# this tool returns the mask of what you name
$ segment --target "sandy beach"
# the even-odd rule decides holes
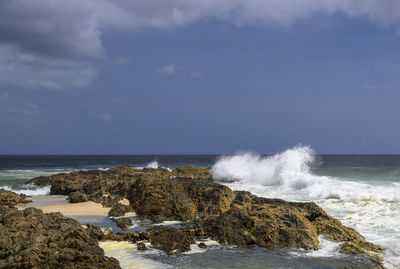
[[[104,207],[100,204],[91,201],[79,203],[70,203],[66,200],[67,196],[55,195],[53,196],[34,196],[31,198],[32,202],[25,205],[20,205],[18,209],[22,209],[28,207],[35,207],[42,210],[45,213],[59,212],[66,216],[78,216],[103,215],[107,215],[110,208]]]

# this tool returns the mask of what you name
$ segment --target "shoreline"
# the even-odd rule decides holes
[[[152,247],[172,256],[191,252],[191,242],[207,237],[224,244],[241,247],[256,246],[264,248],[299,248],[309,251],[315,251],[321,248],[319,237],[323,236],[328,240],[338,243],[337,252],[359,258],[361,263],[366,263],[373,268],[383,268],[381,255],[386,249],[365,240],[363,236],[353,229],[343,225],[340,221],[329,215],[313,202],[289,202],[281,199],[260,197],[245,191],[235,191],[224,185],[214,182],[208,169],[188,167],[180,167],[170,170],[159,168],[146,168],[139,170],[132,167],[118,167],[103,171],[95,170],[74,172],[34,178],[29,182],[41,187],[51,185],[53,195],[31,196],[33,202],[18,209],[35,207],[44,213],[59,212],[66,216],[104,216],[108,220],[103,222],[106,226],[89,225],[85,228],[98,241],[113,240],[135,242],[151,242]],[[110,220],[125,232],[132,227],[132,219],[124,215],[129,212],[134,212],[141,218],[153,223],[148,229],[141,231],[131,231],[127,233],[110,233],[102,228],[108,229]],[[155,223],[170,222],[178,219],[188,224],[181,227],[157,225]],[[76,200],[86,201],[78,203],[69,203]]]

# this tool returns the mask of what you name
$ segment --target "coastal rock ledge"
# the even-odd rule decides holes
[[[32,208],[27,208],[23,210],[18,210],[14,205],[28,202],[25,195],[18,195],[14,193],[0,189],[0,268],[102,268],[113,269],[120,268],[119,263],[116,259],[104,256],[104,251],[100,248],[96,239],[91,236],[89,231],[81,227],[80,223],[59,213],[52,213],[44,214],[40,209]]]
[[[258,246],[270,249],[277,248],[301,248],[312,251],[320,248],[318,237],[322,236],[329,240],[342,243],[337,251],[349,255],[355,255],[364,262],[366,268],[384,268],[380,254],[386,250],[382,247],[366,241],[364,237],[353,229],[345,226],[338,220],[328,215],[324,210],[314,203],[299,203],[258,197],[248,192],[232,190],[226,186],[214,182],[208,169],[180,167],[171,171],[161,168],[150,168],[140,169],[129,167],[120,167],[101,171],[84,171],[37,177],[28,182],[41,186],[51,185],[51,194],[74,195],[78,192],[80,196],[114,209],[112,215],[122,215],[126,212],[135,212],[138,217],[156,222],[171,220],[185,221],[186,226],[181,228],[171,228],[153,227],[144,232],[138,233],[104,234],[91,225],[88,232],[99,240],[125,240],[136,242],[147,239],[154,247],[163,250],[170,254],[177,254],[190,250],[190,244],[199,238],[209,237],[221,243],[246,247]],[[119,203],[126,198],[130,204],[123,206]]]

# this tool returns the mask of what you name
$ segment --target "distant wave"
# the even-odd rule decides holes
[[[311,173],[310,166],[315,163],[314,150],[308,146],[299,145],[281,153],[267,157],[250,153],[246,153],[230,156],[221,156],[212,167],[211,172],[214,179],[224,182],[240,182],[245,189],[247,185],[258,185],[278,188],[281,193],[288,193],[295,192],[311,199],[323,199],[332,198],[344,200],[376,200],[400,202],[400,186],[397,182],[389,185],[379,186],[347,180],[340,180],[336,178],[327,176],[318,176]]]
[[[153,169],[159,168],[159,164],[158,161],[154,160],[156,161],[153,161],[147,164],[146,167],[147,168],[155,168]]]
[[[18,194],[24,194],[29,196],[36,195],[49,195],[50,193],[50,186],[38,187],[32,185],[27,185],[26,187],[28,188],[24,189],[12,189],[11,187],[7,186],[0,186],[0,189],[4,189],[7,190],[12,191]]]

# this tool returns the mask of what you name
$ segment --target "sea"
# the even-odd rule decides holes
[[[138,167],[163,167],[171,169],[181,166],[210,167],[214,180],[235,190],[247,190],[259,196],[270,198],[278,198],[290,201],[315,202],[329,214],[340,220],[344,224],[355,229],[363,235],[367,240],[385,247],[384,262],[386,268],[400,268],[400,155],[318,155],[311,147],[300,145],[272,155],[264,155],[248,152],[243,152],[231,155],[12,155],[0,155],[0,187],[22,193],[41,196],[49,194],[49,187],[39,187],[24,184],[31,178],[44,175],[81,170],[98,169],[102,170],[123,165]],[[141,252],[128,243],[101,243],[106,253],[119,259],[123,268],[311,268],[340,268],[344,266],[351,268],[364,268],[361,262],[353,257],[337,253],[338,244],[320,237],[321,249],[314,252],[308,252],[301,249],[287,249],[269,250],[261,248],[247,249],[210,243],[208,249],[201,249],[193,245],[192,252],[174,257],[165,254],[155,249]],[[83,223],[91,220],[82,218],[78,219]]]

